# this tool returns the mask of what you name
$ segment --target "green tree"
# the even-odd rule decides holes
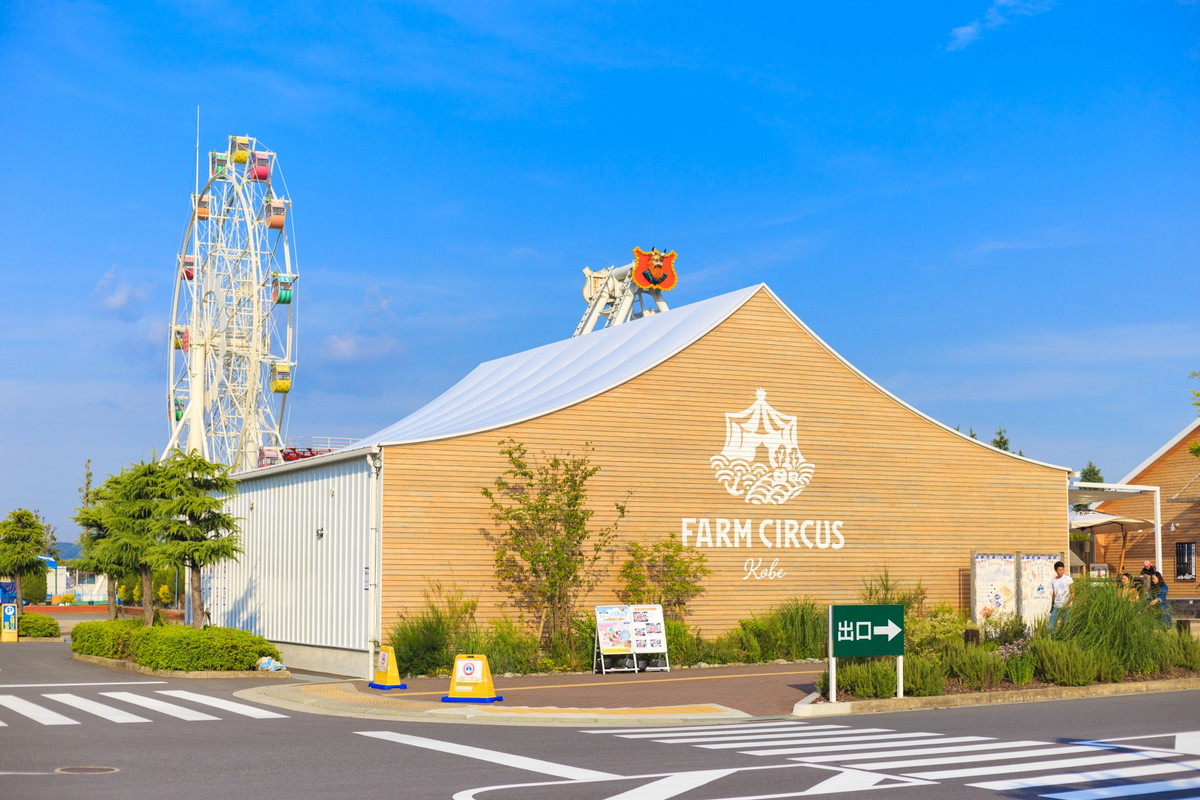
[[[600,469],[591,465],[588,456],[552,455],[539,464],[531,460],[524,445],[511,439],[500,442],[500,452],[506,459],[509,467],[482,494],[488,499],[498,531],[484,534],[495,550],[494,566],[499,587],[510,595],[517,607],[530,613],[536,621],[539,637],[545,644],[560,640],[573,644],[572,620],[577,600],[594,586],[603,572],[598,565],[603,554],[610,549],[619,521],[626,515],[625,503],[615,503],[616,519],[608,526],[596,530],[588,527],[594,513],[587,505],[587,483]]]
[[[137,574],[140,579],[141,597],[144,625],[154,624],[152,570],[155,563],[154,549],[161,530],[165,527],[164,502],[169,499],[163,466],[157,462],[140,462],[109,478],[102,486],[101,500],[97,506],[99,524],[107,534],[95,542],[92,553],[98,563],[106,566],[105,571],[124,575]]]
[[[665,539],[661,539],[648,547],[636,542],[628,544],[629,560],[621,567],[620,575],[625,585],[619,596],[623,603],[638,604],[661,604],[669,618],[683,621],[687,602],[704,591],[702,580],[712,573],[707,567],[705,556],[694,548],[683,545],[673,532]]]
[[[107,587],[108,619],[116,619],[118,582],[125,576],[128,567],[120,561],[101,558],[108,553],[98,544],[110,535],[106,525],[104,504],[110,493],[107,484],[100,487],[92,487],[92,474],[89,459],[85,464],[85,479],[80,491],[81,502],[72,520],[82,528],[79,536],[80,556],[74,563],[77,569],[106,576]]]
[[[48,526],[33,512],[26,509],[15,509],[0,524],[0,575],[5,575],[14,579],[17,598],[23,598],[22,580],[27,576],[45,572],[45,563],[37,557],[45,552],[50,543]],[[21,614],[21,603],[17,602],[17,613]]]
[[[242,553],[237,520],[224,511],[225,503],[236,491],[236,483],[230,476],[228,467],[208,461],[195,452],[186,453],[176,450],[160,463],[163,471],[165,497],[159,510],[162,521],[157,543],[151,550],[150,558],[157,566],[176,566],[186,568],[189,580],[191,611],[193,628],[203,628],[206,617],[201,588],[202,568],[233,558]]]
[[[1006,435],[1006,429],[999,427],[994,438],[989,442],[995,447],[1003,451],[1010,452],[1010,442]]]
[[[1103,483],[1104,479],[1099,467],[1089,460],[1086,465],[1080,472],[1080,482],[1087,483]],[[1072,507],[1074,511],[1081,512],[1087,510],[1088,504],[1078,504]]]

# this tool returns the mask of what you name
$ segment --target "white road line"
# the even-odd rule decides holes
[[[85,712],[90,713],[115,723],[137,723],[150,722],[146,718],[85,698],[67,693],[48,693],[43,696]]]
[[[694,789],[701,787],[732,774],[737,773],[736,768],[682,773],[665,776],[657,781],[605,798],[605,800],[669,800]]]
[[[111,682],[81,683],[55,683],[33,684],[0,684],[0,689],[19,688],[58,688],[104,686],[129,685],[165,684],[168,681],[155,680],[150,681],[133,681]]]
[[[255,707],[222,699],[199,694],[183,690],[157,690],[156,694],[162,694],[217,708],[237,714],[257,719],[287,718],[287,716]]]
[[[1087,752],[1095,753],[1102,751],[1094,747],[1072,745],[1039,750],[1033,749],[1026,749],[1013,752],[993,753],[970,753],[953,756],[894,760],[856,764],[855,768],[869,770],[894,769],[910,767],[976,763],[980,762],[1008,760],[1022,758],[1038,758],[1055,755],[1063,755]]]
[[[782,727],[799,728],[811,727],[810,723],[791,721],[780,721],[765,723],[734,723],[693,726],[673,726],[654,728],[604,729],[583,730],[582,733],[611,735],[634,734],[647,737],[657,735],[665,732],[675,734],[713,730],[715,731],[735,729],[740,730],[752,730],[758,728],[778,728]]]
[[[145,697],[128,692],[101,692],[102,695],[143,707],[170,716],[188,721],[199,721],[218,720],[221,718],[150,697]]]
[[[909,750],[896,750],[846,754],[841,753],[794,758],[793,760],[806,762],[819,763],[865,760],[875,758],[934,755],[941,753],[969,752],[1000,749],[1045,746],[1050,743],[1043,741],[1021,740],[1007,742],[1003,741],[978,744],[957,745],[942,747],[933,747]],[[948,739],[936,741],[951,741]]]
[[[904,773],[914,777],[933,780],[948,778],[970,777],[1015,772],[1035,771],[1049,769],[1067,768],[1125,761],[1144,760],[1151,757],[1140,753],[1111,753],[1106,755],[1073,759],[1064,759],[1024,764],[1012,764],[986,767],[911,773]]]
[[[44,725],[72,725],[79,724],[77,721],[12,695],[0,695],[0,705],[12,710]]]
[[[794,745],[850,743],[873,741],[877,747],[881,740],[889,741],[893,740],[920,737],[930,737],[938,735],[925,732],[914,732],[912,733],[894,733],[873,735],[837,736],[824,736],[820,738],[784,740],[768,743],[761,743],[773,748]],[[752,742],[737,742],[720,744],[704,744],[695,746],[704,749],[729,749],[745,747],[756,744]],[[791,750],[781,751],[777,749],[762,752],[784,752],[788,754],[806,752],[803,750]]]
[[[1145,794],[1160,793],[1200,788],[1200,778],[1189,778],[1175,780],[1099,788],[1084,790],[1076,790],[1055,794],[1041,795],[1050,800],[1104,800],[1108,798],[1124,797]]]
[[[422,748],[466,757],[520,769],[572,780],[589,781],[615,779],[623,776],[564,765],[532,758],[474,747],[387,731],[356,731],[359,735],[386,740]]]
[[[975,741],[995,741],[991,738],[979,736],[962,736],[931,739],[917,739],[906,741],[872,742],[863,744],[849,744],[812,747],[804,747],[790,748],[782,753],[786,755],[797,755],[821,753],[842,753],[848,751],[866,751],[885,746],[904,747],[915,747]],[[741,751],[748,754],[780,754],[778,750],[763,750],[761,751]],[[804,757],[791,759],[798,761],[806,761]],[[874,757],[874,753],[868,753],[868,757]]]
[[[1200,769],[1200,761],[1188,761],[1186,762],[1170,762],[1089,772],[1073,773],[1062,773],[1029,778],[996,781],[968,784],[974,787],[998,791],[1007,791],[1065,784],[1112,780]]]
[[[671,737],[655,738],[654,741],[662,743],[695,743],[746,740],[755,740],[767,742],[777,739],[786,738],[806,739],[811,737],[826,736],[835,732],[841,734],[893,731],[893,729],[870,728],[866,729],[853,729],[848,726],[831,725],[829,726],[815,726],[804,731],[766,732],[736,733],[723,735],[716,732],[702,736]]]

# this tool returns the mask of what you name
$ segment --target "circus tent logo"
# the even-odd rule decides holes
[[[801,493],[811,480],[815,466],[804,459],[796,441],[796,417],[781,414],[766,402],[766,390],[757,389],[755,403],[740,413],[726,413],[726,443],[721,453],[712,457],[710,463],[718,480],[733,495],[751,504],[782,504]],[[760,447],[767,461],[760,460]]]

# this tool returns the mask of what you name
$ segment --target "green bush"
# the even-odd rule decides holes
[[[827,643],[827,613],[825,608],[817,605],[810,597],[787,600],[774,610],[773,614],[779,621],[779,630],[781,634],[780,657],[786,657],[791,659],[822,658],[826,657]]]
[[[944,647],[949,642],[961,642],[968,623],[966,617],[948,603],[940,603],[926,614],[906,616],[905,627],[905,645],[907,653],[913,654],[940,661]]]
[[[988,616],[984,618],[980,625],[982,637],[986,640],[1001,645],[1011,644],[1027,637],[1029,632],[1023,618],[1014,613],[1003,613]]]
[[[1036,661],[1038,674],[1046,681],[1060,685],[1075,686],[1088,685],[1095,681],[1099,670],[1099,665],[1095,656],[1075,641],[1038,638],[1033,640],[1030,650]]]
[[[132,640],[131,657],[137,663],[153,669],[191,671],[222,671],[253,670],[262,656],[280,659],[280,652],[264,638],[239,629],[212,627],[198,630],[187,626],[170,625],[159,627],[145,628]]]
[[[1116,655],[1110,652],[1101,650],[1091,650],[1090,652],[1095,661],[1097,670],[1096,679],[1102,682],[1122,682],[1126,676],[1126,671],[1124,666]]]
[[[1097,581],[1076,581],[1074,598],[1065,616],[1056,626],[1054,639],[1076,642],[1082,649],[1111,656],[1127,674],[1151,674],[1161,669],[1163,663],[1169,659],[1165,651],[1166,641],[1161,635],[1161,619],[1159,613],[1145,604],[1122,595],[1115,583]]]
[[[695,664],[702,660],[701,656],[703,642],[698,633],[685,623],[675,620],[665,619],[665,631],[670,661],[674,666],[682,666]]]
[[[59,624],[55,619],[49,616],[32,612],[23,612],[18,619],[18,633],[19,637],[43,638],[57,637],[61,635]]]
[[[462,590],[454,589],[444,592],[440,584],[434,582],[425,593],[425,604],[421,610],[412,615],[404,617],[395,625],[387,642],[394,648],[395,662],[401,676],[449,674],[453,667],[455,654],[470,653],[472,645],[478,642],[474,616],[478,600],[464,598]]]
[[[845,693],[859,699],[895,697],[896,693],[896,673],[894,660],[865,660],[838,658],[837,679],[839,695]],[[827,671],[818,678],[817,690],[829,698],[829,676]],[[831,702],[836,699],[830,697]],[[906,675],[906,687],[908,683]]]
[[[126,659],[130,657],[130,648],[132,640],[140,631],[145,629],[141,620],[129,620],[97,621],[82,622],[74,626],[71,633],[71,650],[76,653],[114,659]]]
[[[893,580],[886,566],[881,573],[872,579],[863,579],[859,594],[860,602],[870,605],[876,604],[881,605],[899,604],[905,607],[906,620],[910,613],[917,615],[922,614],[927,592],[919,580],[914,586],[906,588],[897,580]]]
[[[986,691],[996,688],[1004,676],[1003,662],[994,653],[983,647],[976,645],[964,645],[960,643],[952,643],[944,649],[943,662],[948,674],[961,680],[966,687],[978,691]]]
[[[946,676],[944,666],[937,660],[917,655],[905,656],[904,663],[904,678],[905,694],[909,696],[936,696],[944,693]]]
[[[1200,671],[1200,640],[1182,631],[1176,630],[1163,633],[1163,637],[1167,640],[1173,666],[1179,667],[1196,671]]]
[[[1005,677],[1016,686],[1025,686],[1032,682],[1036,671],[1036,664],[1034,656],[1027,651],[1014,654],[1003,661]]]

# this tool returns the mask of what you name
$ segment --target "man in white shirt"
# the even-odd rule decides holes
[[[1065,564],[1061,561],[1054,563],[1055,575],[1051,580],[1052,605],[1048,625],[1049,632],[1053,633],[1058,616],[1069,604],[1073,595],[1073,579],[1065,573]]]

